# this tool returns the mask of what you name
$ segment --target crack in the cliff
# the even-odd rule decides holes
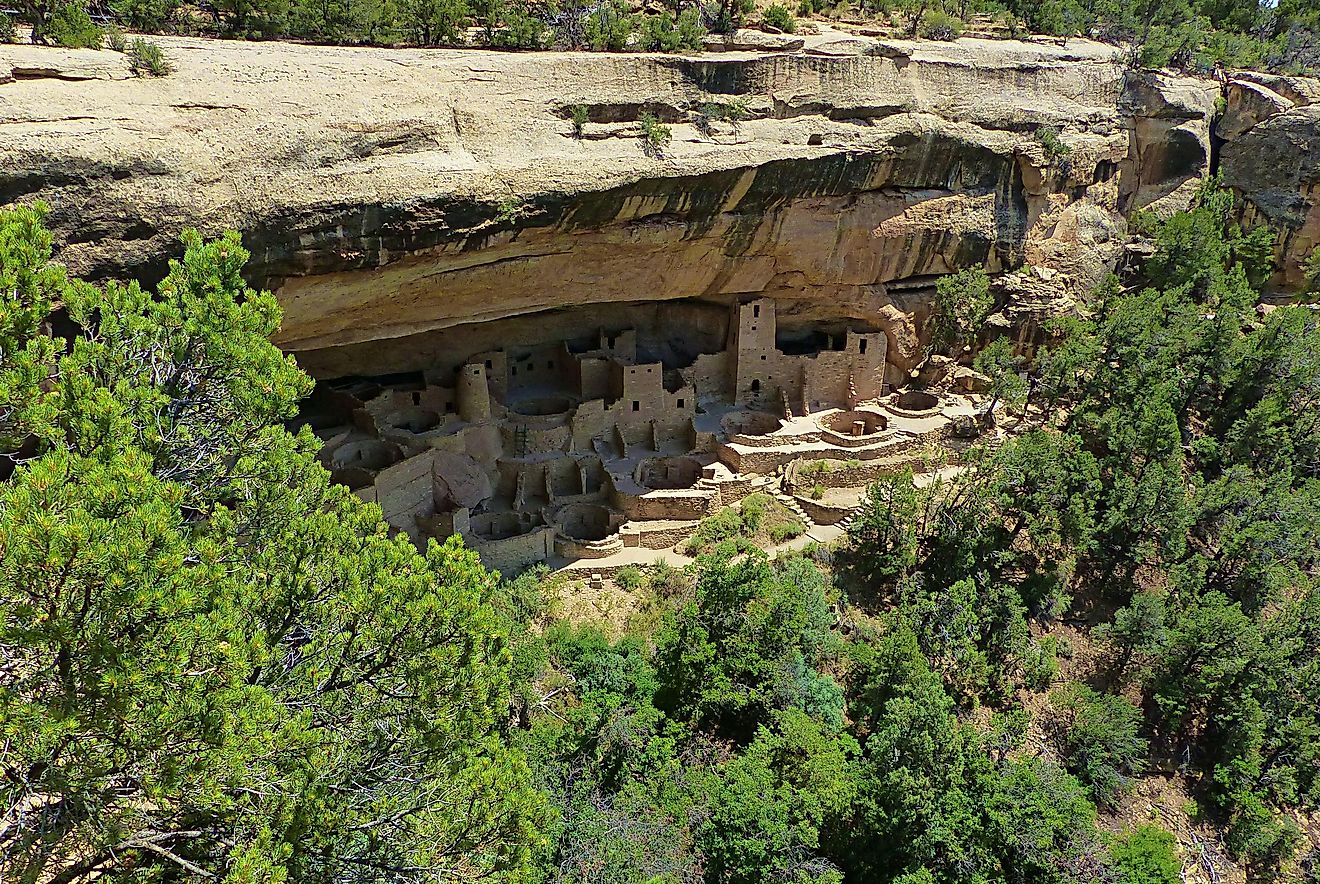
[[[1224,115],[1217,109],[1210,122],[1208,129],[1208,173],[1212,178],[1218,175],[1220,166],[1221,153],[1226,140],[1218,134],[1219,124]],[[1226,77],[1220,81],[1220,92],[1226,106],[1228,99],[1228,83]]]

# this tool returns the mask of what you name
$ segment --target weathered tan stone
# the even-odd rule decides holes
[[[1246,200],[1244,221],[1249,224],[1267,222],[1277,230],[1276,256],[1283,268],[1273,281],[1276,285],[1295,290],[1304,286],[1304,261],[1320,243],[1320,108],[1320,104],[1296,107],[1270,116],[1224,145],[1220,167],[1225,184],[1237,190]]]
[[[1224,114],[1216,124],[1216,133],[1222,138],[1232,140],[1266,119],[1294,107],[1294,102],[1264,86],[1247,80],[1229,80],[1226,89],[1226,104]]]
[[[1106,263],[1121,211],[1155,203],[1176,208],[1205,173],[1213,85],[1167,77],[1134,81],[1107,46],[1079,40],[1057,45],[971,39],[947,43],[857,38],[824,27],[804,45],[829,54],[732,52],[696,57],[321,47],[161,38],[178,71],[164,79],[127,79],[124,58],[111,52],[0,46],[0,67],[50,70],[52,75],[4,84],[0,115],[1,200],[46,199],[61,258],[77,273],[99,276],[158,275],[185,226],[243,231],[254,282],[274,288],[286,312],[280,342],[319,376],[425,369],[454,347],[440,334],[490,320],[526,321],[531,331],[568,304],[596,316],[611,306],[696,298],[723,305],[759,294],[776,299],[784,322],[857,321],[886,328],[891,364],[911,366],[931,289],[923,280],[967,263],[1007,270],[1025,260],[1055,264],[1081,287]],[[1033,131],[1044,124],[1059,127],[1073,150],[1068,171],[1046,170]],[[749,118],[711,129],[698,116],[705,104],[743,101]],[[672,129],[672,141],[659,151],[642,142],[635,120],[652,113]],[[588,108],[588,137],[575,139],[570,108]],[[407,337],[408,345],[380,347],[380,339]]]
[[[710,34],[705,37],[704,44],[709,51],[792,51],[804,48],[804,38],[782,33],[771,33],[750,29],[739,29],[728,35]]]

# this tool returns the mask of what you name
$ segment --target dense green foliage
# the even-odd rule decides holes
[[[0,218],[0,443],[6,467],[0,498],[0,876],[16,882],[88,880],[106,874],[146,881],[221,875],[235,881],[424,880],[438,873],[523,880],[543,806],[521,757],[502,737],[510,701],[508,648],[490,607],[491,578],[458,542],[431,546],[425,555],[386,532],[379,510],[333,484],[315,459],[315,438],[291,435],[281,426],[311,382],[268,341],[281,315],[271,295],[248,290],[238,274],[247,256],[233,235],[205,245],[193,233],[156,293],[112,283],[102,289],[67,279],[53,266],[39,211],[22,207]],[[70,341],[50,337],[40,324],[59,301],[82,331]]]
[[[1207,185],[1196,208],[1152,229],[1159,250],[1139,277],[1100,287],[1090,316],[1065,322],[1035,364],[1025,365],[1005,342],[984,348],[978,366],[998,360],[1017,385],[1001,398],[1026,417],[1027,431],[993,451],[973,451],[959,476],[918,489],[907,472],[876,482],[841,549],[767,559],[742,543],[745,516],[732,509],[703,523],[694,548],[709,553],[683,576],[667,570],[661,592],[641,568],[620,576],[634,594],[653,596],[660,610],[615,644],[594,631],[553,628],[527,643],[532,684],[524,746],[560,813],[545,871],[555,881],[1119,882],[1165,884],[1179,881],[1182,858],[1174,836],[1153,823],[1107,835],[1098,816],[1122,805],[1155,759],[1177,758],[1202,820],[1221,829],[1227,849],[1261,879],[1287,868],[1298,834],[1290,815],[1316,809],[1320,707],[1320,595],[1315,586],[1320,528],[1320,322],[1303,307],[1257,314],[1255,285],[1264,278],[1260,234],[1236,228],[1231,198]],[[943,322],[971,332],[989,300],[974,273],[943,285]],[[1082,604],[1092,662],[1078,670],[1068,640],[1041,634]],[[1047,691],[1050,701],[1034,719],[1023,699]],[[1027,736],[1033,731],[1051,746],[1043,756]]]
[[[839,548],[760,553],[792,515],[762,494],[700,523],[691,567],[631,567],[615,577],[639,602],[626,623],[572,624],[554,614],[555,582],[537,573],[498,583],[456,539],[418,551],[316,464],[314,437],[283,429],[310,381],[268,342],[280,319],[273,297],[246,288],[236,236],[205,244],[192,233],[159,289],[72,282],[53,264],[39,210],[0,214],[0,602],[0,873],[19,882],[217,877],[238,881],[772,882],[942,884],[1169,884],[1179,879],[1180,845],[1160,825],[1122,826],[1113,815],[1155,768],[1188,790],[1197,818],[1257,880],[1298,873],[1299,819],[1320,809],[1320,321],[1307,306],[1256,309],[1270,259],[1260,232],[1238,228],[1232,197],[1207,184],[1192,210],[1149,226],[1157,250],[1141,269],[1099,286],[1083,315],[1059,322],[1029,365],[1005,337],[980,347],[976,360],[1021,431],[996,447],[967,450],[957,472],[919,487],[908,471],[875,482]],[[976,273],[944,285],[945,309],[969,348],[988,298]],[[45,323],[59,303],[77,330],[55,337]]]

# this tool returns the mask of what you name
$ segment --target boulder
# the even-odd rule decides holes
[[[1295,105],[1292,101],[1264,86],[1250,81],[1234,79],[1228,82],[1226,107],[1223,115],[1216,124],[1216,133],[1223,139],[1232,140],[1268,118],[1291,109]]]

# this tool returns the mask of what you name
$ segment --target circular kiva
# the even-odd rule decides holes
[[[827,415],[820,419],[820,423],[824,428],[845,436],[866,436],[881,432],[887,427],[887,419],[882,415],[867,411],[843,411]]]

